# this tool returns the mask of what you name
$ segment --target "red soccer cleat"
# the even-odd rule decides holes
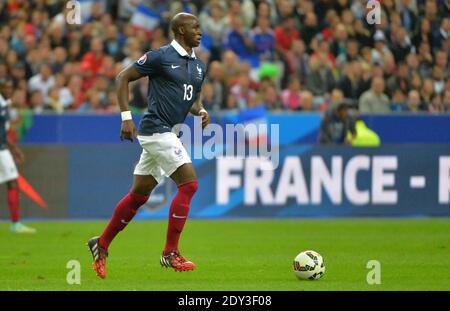
[[[92,254],[94,260],[92,265],[94,270],[96,271],[97,276],[103,279],[106,277],[106,258],[108,255],[107,251],[99,245],[98,240],[99,242],[99,237],[92,237],[88,242],[88,246]]]
[[[189,271],[194,270],[196,266],[195,265],[194,263],[186,259],[185,257],[181,256],[178,250],[173,250],[173,251],[166,255],[162,254],[160,258],[160,262],[161,266],[166,267],[170,267],[177,271],[181,272],[182,271]]]

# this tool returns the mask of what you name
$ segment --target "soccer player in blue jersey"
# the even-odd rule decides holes
[[[200,91],[206,72],[206,65],[196,57],[193,48],[199,46],[202,34],[197,16],[185,13],[179,13],[173,17],[171,23],[174,39],[171,43],[158,49],[148,52],[133,64],[124,69],[116,78],[118,103],[121,110],[122,121],[120,138],[132,141],[137,138],[143,150],[139,162],[134,169],[134,181],[130,191],[116,206],[113,215],[101,236],[92,238],[87,242],[94,260],[93,267],[100,279],[106,277],[106,260],[109,245],[117,234],[126,227],[138,210],[148,199],[151,192],[165,176],[169,176],[177,184],[178,190],[171,204],[169,212],[166,244],[160,259],[161,265],[179,271],[195,270],[195,264],[181,255],[177,245],[188,215],[191,200],[198,187],[197,176],[189,156],[178,137],[171,131],[173,126],[183,122],[188,112],[201,117],[203,129],[211,120],[200,102]],[[143,117],[137,132],[128,107],[129,83],[145,76],[149,76],[148,91],[148,111]]]
[[[11,102],[10,98],[13,86],[11,80],[4,78],[0,80],[0,184],[5,183],[7,184],[7,200],[10,212],[10,216],[12,224],[10,229],[14,233],[36,233],[35,229],[26,226],[20,222],[20,195],[17,181],[19,174],[15,162],[22,163],[24,160],[24,156],[21,150],[11,141],[7,137],[7,132],[9,125],[9,106]]]

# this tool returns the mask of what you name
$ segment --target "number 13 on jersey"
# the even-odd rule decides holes
[[[193,86],[189,84],[183,84],[184,88],[184,95],[183,100],[191,100],[193,96]]]

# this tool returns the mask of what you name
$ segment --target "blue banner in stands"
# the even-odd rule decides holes
[[[120,116],[115,114],[111,115],[92,115],[75,114],[73,115],[34,115],[33,120],[33,126],[28,130],[23,139],[22,143],[41,144],[71,144],[76,143],[95,144],[102,143],[119,144]],[[367,125],[380,135],[382,144],[450,144],[450,115],[372,115],[363,117]],[[223,113],[219,116],[213,116],[213,121],[223,126],[227,123],[234,124],[239,121],[257,116],[264,117],[270,128],[270,124],[280,124],[280,144],[302,143],[311,144],[316,144],[322,115],[318,113],[271,113],[261,109],[257,109],[250,113]],[[188,116],[186,122],[190,127],[193,123],[193,116]],[[137,124],[140,119],[138,115],[134,115],[134,119]]]

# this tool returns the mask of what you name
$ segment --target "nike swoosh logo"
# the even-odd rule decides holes
[[[171,216],[174,218],[183,219],[188,217],[186,216],[177,216],[175,213]]]
[[[177,66],[171,65],[171,68],[174,69],[180,67],[179,65]]]
[[[122,219],[121,222],[124,224],[129,224],[129,222],[126,222],[126,221]]]

